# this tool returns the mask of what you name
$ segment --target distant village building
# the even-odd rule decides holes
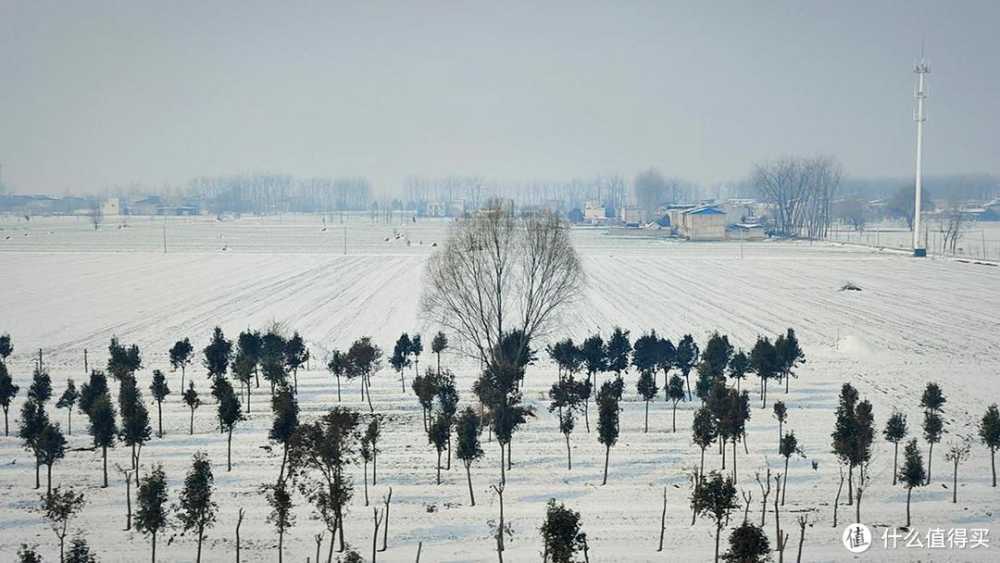
[[[726,238],[727,217],[725,212],[714,206],[702,206],[681,211],[671,212],[671,223],[679,235],[693,241],[720,241]]]
[[[618,219],[625,224],[632,224],[637,225],[645,222],[645,214],[643,210],[637,207],[631,206],[626,206],[618,209]]]
[[[598,202],[588,201],[585,206],[584,213],[584,220],[591,222],[603,222],[607,219],[605,207]]]
[[[109,216],[117,216],[122,214],[121,202],[119,198],[108,198],[102,203],[101,208],[102,215],[106,217]]]
[[[727,238],[734,240],[751,241],[757,241],[766,239],[766,234],[763,225],[756,223],[739,223],[730,225],[726,230]]]

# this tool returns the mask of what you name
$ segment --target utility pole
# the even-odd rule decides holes
[[[921,60],[914,68],[914,72],[917,76],[917,84],[914,96],[916,100],[916,106],[914,117],[917,125],[915,188],[915,203],[913,227],[913,257],[926,257],[926,246],[920,243],[920,225],[922,205],[921,201],[922,195],[922,159],[923,127],[926,120],[925,109],[925,101],[927,97],[926,82],[926,75],[930,73],[929,66],[922,54]]]

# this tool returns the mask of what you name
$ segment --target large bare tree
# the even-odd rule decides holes
[[[751,182],[763,200],[774,207],[774,221],[776,229],[787,236],[806,236],[812,238],[822,238],[826,236],[832,217],[831,209],[842,175],[842,169],[839,163],[831,157],[820,156],[814,158],[786,157],[773,162],[755,164],[751,177]]]
[[[443,247],[432,256],[427,265],[421,307],[424,315],[457,336],[461,349],[487,363],[497,360],[516,361],[532,340],[547,333],[560,308],[576,298],[584,281],[581,263],[571,243],[567,225],[555,215],[545,211],[517,216],[510,206],[492,202],[487,208],[454,224]],[[517,332],[521,335],[519,349],[511,352],[518,357],[497,358],[503,337]]]

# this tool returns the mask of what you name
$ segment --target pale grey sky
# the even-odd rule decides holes
[[[753,161],[788,154],[834,154],[852,176],[910,175],[913,161],[912,66],[924,37],[931,66],[926,172],[1000,172],[1000,30],[1000,2],[803,1],[683,2],[98,2],[0,0],[0,157],[5,181],[21,192],[92,191],[137,182],[152,186],[182,183],[195,176],[248,172],[280,172],[303,176],[365,175],[381,190],[394,190],[406,175],[474,174],[502,180],[563,179],[619,172],[630,178],[645,166],[706,183],[745,176]]]

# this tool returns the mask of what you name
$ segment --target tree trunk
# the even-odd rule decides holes
[[[763,378],[762,385],[763,385],[762,400],[762,408],[766,409],[766,405],[767,383],[767,378]]]
[[[610,446],[606,444],[606,451],[604,469],[604,473],[602,485],[606,485],[607,481],[608,466],[610,450]]]
[[[665,521],[667,502],[667,489],[668,488],[664,487],[663,496],[663,506],[661,514],[661,528],[660,532],[658,552],[662,552],[663,548],[663,544],[665,528]]]
[[[47,464],[47,495],[51,495],[52,469],[52,464]],[[957,465],[956,468],[957,471]]]
[[[72,437],[72,414],[73,406],[71,405],[68,410],[68,435]]]
[[[957,458],[954,462],[953,481],[953,504],[957,502],[957,474],[959,462]]]
[[[732,444],[733,454],[732,458],[733,478],[733,483],[736,484],[737,482],[737,451],[736,446],[737,448],[736,438],[734,437]]]
[[[848,491],[849,495],[847,505],[849,506],[853,505],[853,469],[854,465],[850,463],[848,474]]]
[[[912,487],[908,487],[907,490],[906,519],[906,528],[910,528],[910,503],[912,491]]]
[[[378,509],[374,507],[373,511],[374,515],[374,530],[372,540],[371,554],[372,553],[371,559],[372,563],[376,563],[377,553],[377,546],[378,534],[380,523],[378,515]]]
[[[383,521],[383,539],[381,551],[387,551],[387,542],[389,522],[390,507],[391,503],[392,489],[393,488],[389,487],[387,495],[385,498],[385,509]]]
[[[437,452],[436,476],[436,484],[439,485],[441,484],[441,453],[442,453],[440,449],[438,449]]]
[[[35,488],[36,490],[40,488],[40,469],[41,463],[38,457],[36,457],[35,464],[35,478],[36,476]]]
[[[107,465],[107,446],[102,446],[103,470],[103,484],[102,488],[108,488]]]
[[[338,375],[336,376],[337,386],[337,391],[338,403],[341,402],[341,385],[340,376]],[[318,563],[318,557],[317,559],[317,563]]]
[[[127,514],[127,518],[126,531],[131,530],[132,515],[131,508],[131,496],[130,489],[131,481],[130,476],[126,473],[126,496]]]
[[[283,541],[284,531],[279,528],[278,557],[278,562],[283,563]]]
[[[466,468],[468,485],[470,497],[471,506],[475,506],[475,501],[473,489],[471,479],[471,471],[470,467],[471,463],[469,462],[465,462],[465,466]]]
[[[365,507],[369,506],[368,485],[367,461],[363,461],[363,473],[364,491]]]
[[[288,448],[288,444],[286,441],[283,445],[283,454],[282,461],[280,466],[278,482],[283,481],[284,474],[284,470],[287,462]]]
[[[893,487],[897,484],[898,450],[898,442],[894,442],[894,457],[892,483]]]
[[[721,525],[717,525],[716,529],[715,542],[714,559],[715,563],[719,563],[719,550],[721,530]]]
[[[162,417],[162,402],[158,400],[157,402],[158,412],[158,437],[163,438]]]
[[[568,433],[564,434],[566,443],[567,455],[567,466],[568,470],[572,470],[571,455],[570,437]]]
[[[645,400],[645,404],[644,425],[644,433],[648,433],[648,416],[649,404],[649,400]]]
[[[675,400],[673,403],[672,425],[672,431],[676,433],[676,411],[677,403]]]
[[[373,467],[372,480],[372,485],[375,486],[377,485],[377,452],[375,449],[375,445],[373,442],[372,446],[373,450],[372,452],[373,458],[372,463]]]
[[[8,408],[5,407],[3,410],[4,410],[5,435],[5,437],[9,437],[9,429],[8,412]]]
[[[930,485],[931,481],[931,469],[932,461],[933,447],[934,443],[932,441],[929,445],[929,450],[927,470],[927,475],[926,484]]]
[[[231,471],[231,446],[232,428],[231,426],[228,432],[227,443],[227,472]]]
[[[995,462],[995,448],[992,447],[990,448],[991,458],[992,486],[993,488],[997,487],[996,467]]]
[[[701,449],[701,458],[699,471],[698,476],[699,482],[702,477],[704,473],[704,463],[705,449],[703,446]]]
[[[190,423],[189,435],[193,435],[193,430],[194,408],[191,408]]]
[[[788,474],[788,469],[789,457],[785,457],[784,478],[784,485],[782,489],[781,506],[785,506],[785,497],[788,486],[787,484]]]
[[[183,394],[185,387],[184,382],[185,384],[185,368],[182,364],[182,373],[181,392]]]
[[[833,506],[833,527],[836,528],[837,526],[838,519],[837,519],[839,503],[839,499],[841,495],[842,490],[844,481],[842,466],[841,465],[840,472],[840,480],[835,499]]]
[[[447,437],[447,461],[446,470],[450,471],[451,461],[451,435],[449,429],[449,433]]]
[[[236,543],[235,547],[236,559],[236,563],[241,563],[240,554],[240,531],[241,525],[243,521],[244,515],[244,511],[241,506],[238,513],[238,519],[235,531],[235,535]],[[317,563],[319,563],[319,559],[317,554]]]
[[[726,450],[725,445],[726,441],[723,437],[720,441],[720,452],[722,456],[722,462],[721,469],[726,469]]]
[[[779,419],[779,420],[778,452],[780,455],[781,451],[781,441],[783,434],[782,435],[783,426],[783,422]]]
[[[802,559],[802,553],[803,549],[804,539],[806,524],[805,520],[800,520],[800,539],[798,545],[796,563],[801,563]]]
[[[504,446],[501,442],[500,446],[501,452],[501,484],[505,484],[506,481],[505,478],[506,467],[505,454],[506,451]]]
[[[198,531],[197,546],[196,563],[200,563],[201,559],[202,548],[203,536],[203,528],[199,527]]]
[[[152,557],[151,559],[152,563],[156,563],[156,541],[157,535],[156,531],[152,531],[152,542],[151,540],[152,547]]]

